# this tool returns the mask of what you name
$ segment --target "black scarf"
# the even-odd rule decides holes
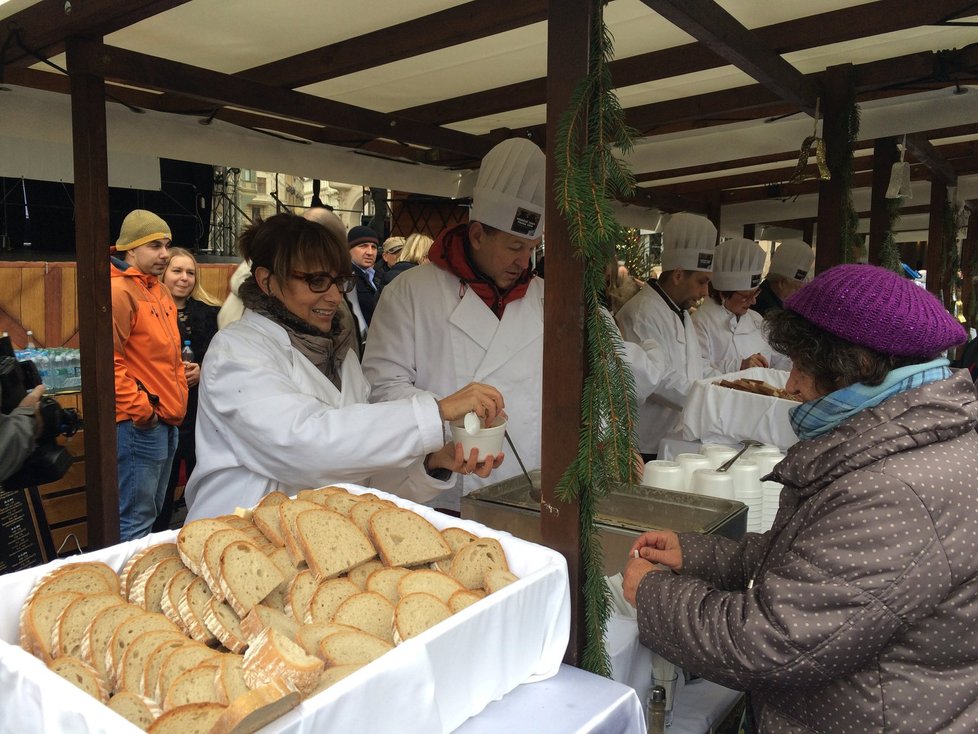
[[[352,316],[341,303],[333,320],[331,332],[326,333],[304,321],[288,310],[279,298],[263,293],[252,275],[239,287],[239,294],[245,307],[271,320],[286,330],[293,347],[302,354],[339,389],[341,389],[340,367],[352,343],[354,326]]]

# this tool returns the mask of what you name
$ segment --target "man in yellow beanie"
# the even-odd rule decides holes
[[[149,533],[162,505],[177,443],[177,426],[182,422],[187,406],[188,388],[182,360],[176,306],[167,288],[158,279],[166,267],[171,239],[171,229],[160,217],[146,210],[134,210],[126,216],[115,246],[110,269],[113,313],[115,392],[120,520],[120,539],[124,541],[141,537]]]

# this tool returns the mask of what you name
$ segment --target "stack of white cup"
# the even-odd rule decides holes
[[[710,459],[711,468],[716,469],[724,463],[732,458],[738,453],[738,449],[722,444],[703,444],[699,452]]]
[[[676,456],[676,460],[682,471],[682,491],[695,493],[696,491],[692,481],[693,473],[699,469],[711,469],[711,462],[709,458],[699,453],[681,453]]]
[[[646,462],[642,479],[642,485],[676,491],[686,491],[683,482],[683,472],[678,462],[665,460],[654,460]]]
[[[779,508],[780,496],[783,485],[773,482],[762,482],[763,499],[762,512],[762,521],[763,531],[767,531],[772,527]]]
[[[739,459],[730,468],[728,472],[733,478],[734,499],[745,504],[748,510],[746,531],[758,533],[763,532],[763,491],[761,485],[759,468],[756,462]]]
[[[727,472],[720,472],[714,469],[700,468],[693,471],[690,491],[697,494],[730,500],[734,500],[734,484],[732,475]]]

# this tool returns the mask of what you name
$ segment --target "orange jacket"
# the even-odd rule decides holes
[[[113,257],[110,269],[113,325],[116,422],[131,420],[140,423],[151,421],[154,411],[161,422],[179,426],[186,412],[188,388],[181,355],[181,345],[177,321],[177,309],[169,292],[155,276],[146,274]],[[158,398],[155,405],[151,396]]]

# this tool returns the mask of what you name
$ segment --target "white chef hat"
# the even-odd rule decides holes
[[[705,217],[684,212],[675,214],[670,218],[663,230],[661,259],[663,272],[680,269],[709,272],[713,269],[713,260],[717,234],[717,228]]]
[[[493,147],[483,158],[473,193],[473,202],[470,215],[471,219],[520,237],[534,239],[542,235],[546,192],[546,157],[538,146],[524,138],[510,138]]]
[[[765,250],[754,241],[742,238],[732,238],[721,242],[716,249],[711,282],[716,291],[747,291],[759,287],[766,258]]]
[[[798,282],[805,282],[811,279],[815,256],[814,251],[809,244],[800,239],[784,240],[777,248],[772,256],[768,274],[776,274]]]

